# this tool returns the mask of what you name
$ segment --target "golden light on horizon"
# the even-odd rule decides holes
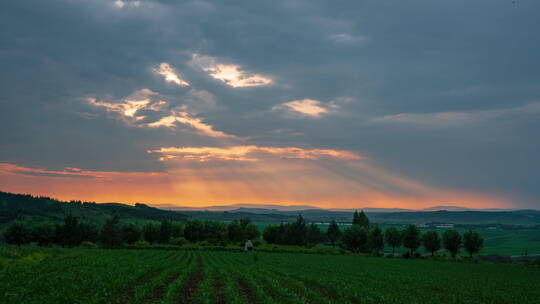
[[[339,173],[316,165],[310,160],[293,161],[277,159],[263,162],[244,162],[240,165],[222,161],[208,166],[204,163],[193,163],[189,166],[178,166],[168,161],[168,172],[105,172],[67,169],[63,171],[55,171],[27,168],[11,164],[0,164],[0,183],[3,191],[50,196],[65,200],[81,200],[101,202],[118,202],[132,204],[139,202],[158,205],[163,204],[196,207],[242,203],[259,204],[310,205],[323,208],[364,208],[368,207],[417,209],[439,205],[450,205],[474,208],[497,208],[510,206],[510,201],[490,194],[450,189],[435,189],[397,176],[388,176],[389,173],[375,168],[367,168],[366,173],[379,183],[384,179],[390,180],[393,185],[376,185],[352,179]]]

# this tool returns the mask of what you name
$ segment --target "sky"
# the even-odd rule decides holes
[[[0,190],[90,201],[200,206],[242,203],[302,204],[330,208],[392,207],[413,209],[441,205],[475,208],[540,208],[540,35],[540,2],[535,0],[435,0],[278,1],[21,0],[0,2]]]

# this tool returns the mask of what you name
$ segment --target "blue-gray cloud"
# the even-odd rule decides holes
[[[534,32],[540,25],[540,3],[534,0],[430,1],[284,1],[262,2],[236,1],[122,1],[121,5],[112,0],[77,1],[71,0],[34,1],[5,1],[0,4],[0,100],[1,141],[0,161],[52,169],[75,167],[93,170],[142,171],[163,171],[163,164],[145,151],[171,146],[214,146],[217,139],[187,129],[137,128],[88,103],[87,98],[117,102],[139,90],[146,88],[159,93],[172,110],[180,107],[215,130],[246,139],[248,144],[267,146],[295,146],[349,150],[362,155],[388,169],[440,187],[494,192],[512,195],[519,206],[538,207],[540,169],[539,150],[540,115],[537,106],[540,101],[540,40]],[[234,87],[193,63],[194,54],[208,57],[220,64],[237,66],[244,75],[257,75],[273,80],[256,86]],[[274,109],[288,102],[307,99],[319,101],[319,106],[329,109],[340,98],[349,100],[316,119],[302,119]],[[189,85],[167,82],[156,70],[161,63],[168,63]],[[148,123],[168,114],[143,108]]]

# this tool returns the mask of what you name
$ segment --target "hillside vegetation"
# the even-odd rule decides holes
[[[143,204],[137,204],[134,206],[116,203],[100,203],[76,201],[65,202],[49,197],[15,194],[0,191],[0,225],[6,224],[15,220],[21,220],[61,222],[68,215],[76,216],[84,221],[96,224],[101,225],[109,218],[115,215],[123,220],[136,221],[185,221],[187,216],[174,211],[169,211],[151,207]]]

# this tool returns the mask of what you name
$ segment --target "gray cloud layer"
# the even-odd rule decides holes
[[[216,130],[248,139],[250,144],[269,146],[299,146],[353,151],[388,169],[442,187],[494,192],[512,195],[517,206],[539,208],[540,188],[540,142],[537,135],[540,130],[540,40],[536,32],[540,25],[540,3],[534,0],[428,1],[234,1],[216,2],[194,1],[126,1],[121,8],[112,0],[77,1],[73,0],[26,1],[3,1],[0,5],[0,118],[0,161],[50,169],[78,167],[90,170],[143,171],[163,170],[163,164],[145,151],[170,146],[213,146],[217,140],[194,132],[164,128],[133,128],[85,101],[89,96],[101,100],[119,100],[143,88],[158,92],[173,106],[186,105],[191,113]],[[263,75],[273,80],[270,85],[233,88],[193,65],[193,53],[213,57],[218,63],[238,65],[248,75]],[[348,99],[330,114],[311,119],[302,119],[271,109],[294,100],[313,99],[328,107],[341,98]],[[166,81],[153,70],[163,62],[170,64],[191,85],[179,86]]]

